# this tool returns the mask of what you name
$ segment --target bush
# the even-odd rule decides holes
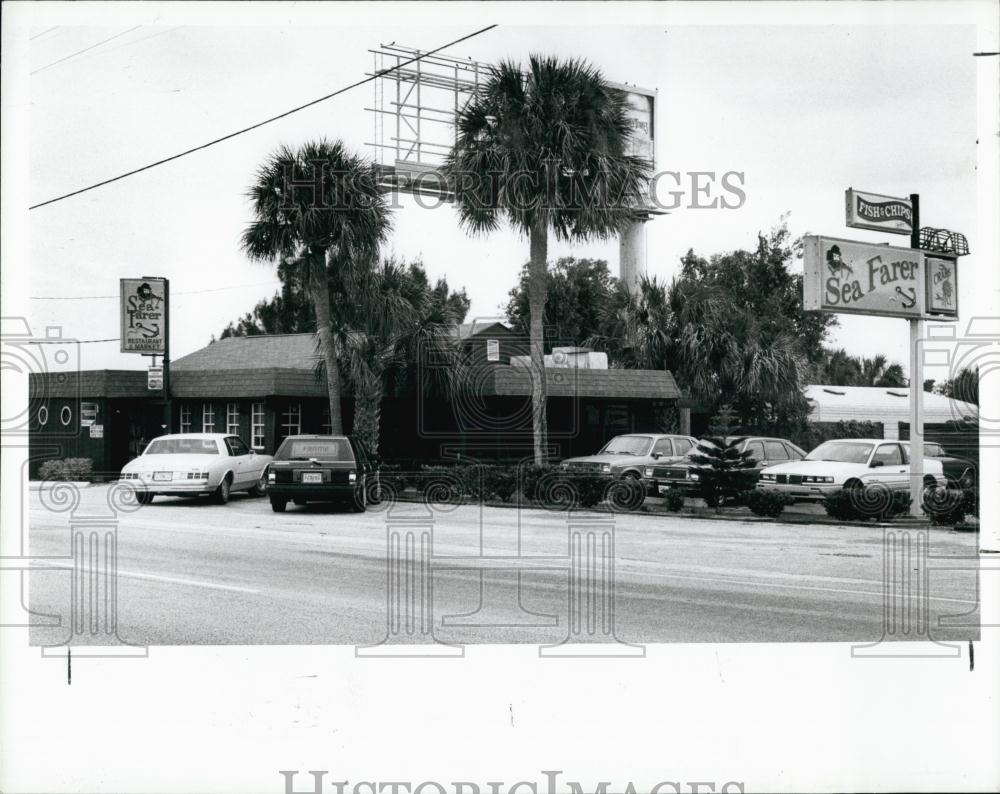
[[[792,500],[784,494],[775,492],[757,489],[748,493],[747,504],[754,515],[769,517],[777,517],[783,512],[784,508],[790,504]]]
[[[518,469],[519,490],[524,498],[531,501],[537,501],[539,496],[538,487],[542,480],[552,474],[562,472],[558,467],[549,465],[524,464]]]
[[[615,510],[632,511],[638,510],[643,504],[645,500],[645,487],[641,481],[634,477],[627,476],[605,484],[604,496]]]
[[[668,489],[664,495],[664,501],[667,510],[671,512],[679,512],[683,507],[685,500],[685,495],[682,489],[673,487]]]
[[[93,461],[88,458],[49,459],[41,464],[38,472],[40,480],[81,481],[89,480],[93,470]]]
[[[907,491],[892,491],[878,484],[873,484],[860,489],[842,489],[826,496],[824,500],[824,508],[829,516],[838,520],[867,520],[886,521],[909,510],[911,499]]]
[[[493,465],[484,467],[483,476],[483,490],[489,496],[494,496],[505,502],[509,501],[515,492],[517,487],[516,470],[507,466]]]

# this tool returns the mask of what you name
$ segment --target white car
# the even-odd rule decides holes
[[[247,491],[256,496],[263,496],[267,489],[267,470],[273,456],[259,454],[251,449],[237,436],[215,433],[187,433],[161,436],[151,441],[142,454],[125,465],[119,479],[134,485],[139,503],[148,504],[157,495],[192,496],[213,495],[217,503],[226,504],[232,491]]]
[[[802,459],[765,468],[761,471],[757,486],[760,490],[783,493],[796,501],[820,501],[829,494],[844,489],[862,488],[877,483],[891,490],[907,491],[910,484],[910,470],[908,448],[905,443],[880,439],[844,439],[827,441],[810,452]],[[924,457],[924,485],[946,485],[941,460]]]

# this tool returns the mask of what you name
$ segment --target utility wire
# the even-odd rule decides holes
[[[32,41],[45,35],[60,27],[58,25],[49,28],[42,32],[30,37],[28,41]]]
[[[76,56],[84,53],[142,27],[143,26],[139,25],[119,33],[76,52],[72,53],[31,72],[30,75],[34,75],[38,73],[72,58]]]
[[[261,286],[273,286],[278,287],[282,286],[281,282],[262,282],[256,283],[198,290],[174,292],[171,296],[189,295],[220,292],[230,290]],[[117,294],[113,295],[75,296],[29,296],[28,300],[83,300],[106,299],[117,299],[121,296]]]
[[[49,340],[43,339],[35,339],[27,341],[30,344],[67,344],[102,343],[120,341],[120,338],[108,338],[104,339],[93,339],[87,340],[65,339],[53,339]]]
[[[329,94],[252,125],[200,145],[108,179],[28,207],[29,211],[69,198],[164,164],[246,133],[337,96],[350,90],[379,78],[387,74],[493,29],[499,25],[492,24],[426,52],[378,72]]]

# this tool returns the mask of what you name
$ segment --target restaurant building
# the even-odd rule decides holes
[[[113,476],[153,438],[166,432],[224,432],[240,436],[252,448],[271,454],[288,434],[330,432],[327,389],[314,334],[238,336],[220,340],[170,363],[171,426],[166,429],[161,393],[148,391],[145,371],[109,370],[35,374],[30,379],[31,412],[29,434],[31,477],[45,460],[70,457],[90,458],[97,475]],[[500,322],[459,325],[454,331],[460,357],[419,356],[409,388],[386,395],[382,404],[380,453],[384,460],[405,465],[457,459],[519,460],[532,457],[531,382],[527,341]],[[609,369],[606,356],[583,348],[556,346],[545,359],[549,452],[556,457],[593,453],[611,437],[620,433],[661,430],[672,405],[682,397],[671,372],[664,371]],[[342,404],[344,429],[351,431],[354,406],[346,382]],[[460,389],[442,388],[443,369],[461,367]]]

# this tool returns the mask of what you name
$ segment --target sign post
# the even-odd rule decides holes
[[[923,418],[923,359],[920,344],[923,334],[923,320],[918,316],[910,319],[910,493],[910,517],[921,517],[923,513],[922,504],[924,469]],[[916,249],[920,247],[919,194],[911,194],[909,198],[912,208],[911,248]],[[923,275],[925,279],[930,278],[925,261]],[[928,293],[925,283],[924,299],[926,302]]]
[[[163,429],[168,434],[171,428],[171,407],[169,377],[169,280],[161,277],[143,277],[120,280],[120,350],[124,353],[137,353],[144,356],[153,356],[154,367],[150,368],[147,385],[150,390],[161,389],[163,400]],[[156,356],[162,356],[162,383],[157,387],[157,379],[154,374]]]

